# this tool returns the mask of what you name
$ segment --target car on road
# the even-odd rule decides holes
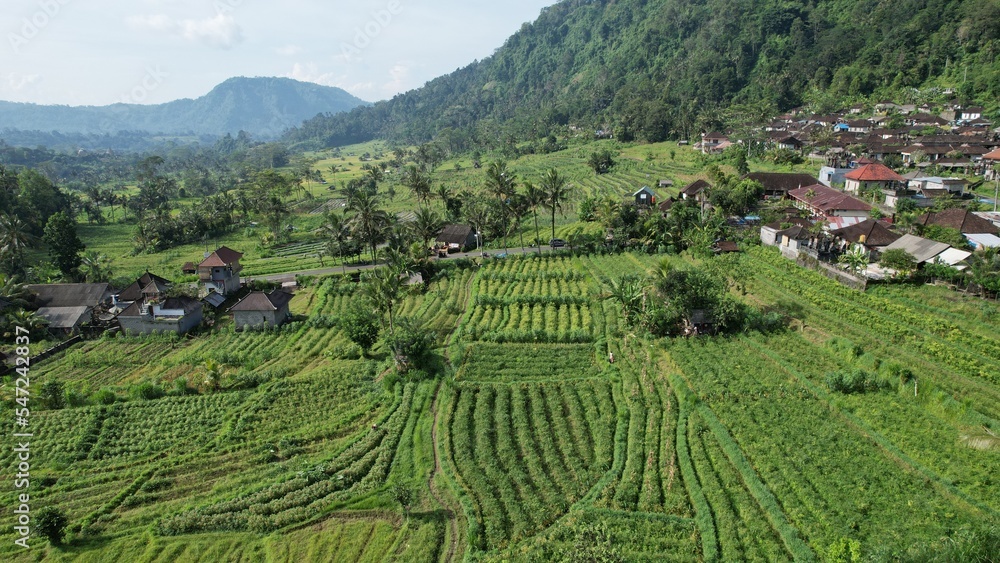
[[[549,241],[549,246],[553,248],[558,248],[563,247],[567,244],[566,243],[563,239],[555,238],[554,238]]]

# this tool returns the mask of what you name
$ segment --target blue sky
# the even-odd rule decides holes
[[[524,23],[535,20],[542,8],[556,0],[509,0],[502,2],[443,0],[368,0],[323,2],[319,0],[115,0],[4,0],[0,5],[0,100],[48,104],[101,105],[118,102],[157,103],[203,95],[219,82],[234,76],[283,76],[342,88],[368,101],[377,101],[420,86],[429,80],[490,54]]]

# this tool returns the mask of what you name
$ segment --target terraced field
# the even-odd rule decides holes
[[[0,537],[3,560],[273,561],[584,561],[745,561],[826,560],[851,548],[874,562],[915,559],[996,521],[1000,512],[1000,450],[978,447],[969,434],[1000,431],[1000,385],[992,368],[1000,358],[996,306],[933,287],[890,286],[859,294],[759,248],[744,258],[752,271],[747,300],[797,319],[786,332],[691,339],[650,339],[621,321],[619,306],[607,297],[607,283],[623,274],[648,272],[662,257],[640,255],[516,257],[443,271],[425,290],[406,294],[398,310],[436,332],[444,371],[432,379],[389,384],[382,377],[392,362],[379,346],[366,358],[335,327],[338,313],[358,295],[356,285],[332,277],[299,294],[292,307],[305,318],[279,331],[237,334],[224,331],[190,340],[113,338],[83,343],[35,368],[37,384],[56,376],[81,390],[110,389],[127,400],[33,413],[33,502],[61,506],[70,518],[71,543],[23,554],[12,549],[9,529]],[[828,375],[860,368],[880,377],[881,385],[862,394],[831,391]],[[223,392],[202,384],[209,358],[223,367]],[[157,384],[172,395],[145,401],[130,392],[138,383]],[[397,484],[415,491],[407,516],[392,496]],[[9,480],[15,469],[13,451],[0,451],[0,480]],[[179,377],[200,392],[172,392]],[[10,434],[12,417],[4,415],[1,432]]]

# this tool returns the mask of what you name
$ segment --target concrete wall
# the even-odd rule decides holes
[[[129,335],[146,334],[161,332],[172,332],[183,334],[198,326],[201,322],[203,317],[201,309],[179,319],[170,319],[162,318],[154,320],[152,316],[134,317],[119,317],[119,322],[124,332]]]
[[[278,326],[282,324],[289,318],[290,314],[286,307],[278,311],[237,311],[233,313],[234,316],[235,328],[239,330]]]

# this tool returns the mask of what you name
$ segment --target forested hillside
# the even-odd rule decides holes
[[[795,2],[784,0],[565,0],[545,10],[534,23],[527,23],[492,56],[427,83],[424,87],[348,114],[316,117],[287,135],[287,140],[331,147],[377,138],[413,142],[439,137],[455,150],[494,146],[512,139],[538,138],[560,125],[610,126],[620,138],[656,141],[671,137],[684,137],[718,124],[722,110],[738,104],[739,113],[760,115],[813,101],[818,107],[861,96],[913,96],[912,87],[951,87],[964,99],[993,105],[1000,94],[1000,3],[995,0],[815,0]]]

